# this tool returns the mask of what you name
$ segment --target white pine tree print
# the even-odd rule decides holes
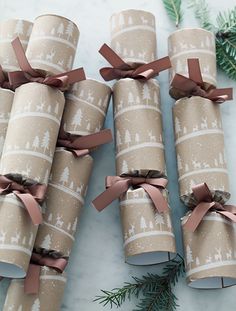
[[[66,33],[68,41],[73,35],[74,27],[74,26],[72,22],[69,22],[66,29],[65,33]]]
[[[127,129],[125,132],[125,142],[128,146],[128,148],[131,141],[131,136],[129,131]]]
[[[32,306],[31,311],[40,311],[40,301],[38,297],[34,302]]]
[[[72,125],[74,125],[74,129],[76,129],[78,125],[79,127],[81,124],[83,113],[82,115],[82,110],[80,109],[79,108],[74,116],[73,120],[72,121]]]
[[[154,91],[154,95],[153,98],[155,106],[157,106],[159,102],[158,97],[158,95],[156,91]]]
[[[128,97],[128,104],[131,105],[134,103],[134,98],[133,93],[129,92]]]
[[[133,20],[131,16],[129,16],[128,20],[128,24],[131,25],[133,24]]]
[[[120,26],[124,26],[125,24],[125,22],[123,14],[120,14],[119,19],[119,24]]]
[[[42,248],[49,250],[51,245],[51,238],[49,234],[47,235],[46,235],[41,245]]]
[[[143,95],[143,100],[146,101],[147,106],[150,100],[151,100],[150,91],[148,86],[147,83],[144,83],[143,86],[142,97]]]
[[[72,68],[73,62],[73,58],[70,54],[70,56],[67,63],[67,68],[70,69]]]
[[[138,143],[140,142],[140,137],[139,133],[136,133],[135,136],[135,142]]]
[[[122,144],[121,135],[119,131],[120,130],[117,130],[116,135],[116,145],[119,146]]]
[[[155,215],[155,223],[160,226],[160,230],[162,230],[162,225],[164,225],[165,224],[164,219],[162,214],[158,212],[156,212]]]
[[[116,46],[115,47],[117,55],[118,54],[122,53],[121,52],[121,47],[119,42],[116,42]]]
[[[24,28],[23,21],[22,20],[18,20],[15,27],[15,32],[14,30],[15,34],[20,35],[24,33],[24,29],[22,28]]]
[[[74,222],[72,227],[72,231],[75,232],[76,231],[78,219],[76,218]]]
[[[54,113],[57,115],[59,111],[59,104],[60,103],[56,102],[56,107],[55,105]]]
[[[176,117],[175,118],[175,131],[178,137],[179,137],[179,135],[181,131],[181,127],[179,119]]]
[[[183,169],[182,161],[181,158],[179,154],[177,154],[177,161],[178,169],[181,170]]]
[[[122,173],[128,173],[128,166],[126,161],[124,160],[123,159],[122,168]]]
[[[144,232],[146,230],[147,226],[145,218],[142,216],[140,220],[140,227]]]
[[[167,224],[167,226],[170,230],[172,227],[171,219],[169,214],[167,214],[166,222]]]
[[[200,264],[200,262],[199,257],[196,257],[196,266],[199,266]]]
[[[41,146],[44,150],[44,154],[49,148],[50,142],[50,134],[48,130],[46,132],[45,130],[44,136],[42,140]]]
[[[60,177],[60,181],[58,181],[64,185],[68,183],[69,179],[69,168],[67,167],[65,167]]]
[[[63,23],[61,23],[58,28],[57,31],[58,36],[61,37],[64,33],[64,27]]]
[[[186,259],[187,265],[189,265],[191,269],[191,264],[194,260],[193,261],[192,251],[189,245],[187,245],[186,248]]]

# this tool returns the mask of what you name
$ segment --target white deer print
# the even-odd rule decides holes
[[[208,128],[207,123],[207,118],[202,118],[201,129],[207,129]]]
[[[141,16],[142,23],[144,24],[148,24],[148,20],[143,17],[145,16]]]
[[[226,253],[226,256],[227,260],[232,259],[232,250],[231,249],[227,251],[229,252]]]
[[[206,263],[211,263],[212,261],[212,256],[210,255],[206,257]]]
[[[141,53],[142,52],[138,53],[138,56],[139,58],[144,60],[146,55],[146,52],[144,51]]]
[[[215,260],[218,261],[222,261],[222,256],[221,249],[220,248],[216,248],[216,254],[214,256]]]
[[[214,121],[213,121],[211,125],[212,125],[212,128],[217,128],[217,120],[216,120]]]
[[[81,194],[84,186],[82,183],[81,185],[77,187],[77,192]]]
[[[28,166],[26,166],[26,170],[24,170],[20,173],[25,176],[29,176],[29,175],[31,172],[31,168]]]
[[[121,110],[123,107],[123,100],[120,100],[119,104],[117,106],[117,110]]]
[[[12,245],[13,243],[18,244],[19,242],[20,237],[20,233],[18,231],[17,233],[16,231],[15,236],[11,237],[11,241]]]
[[[44,106],[45,106],[44,102],[42,102],[38,105],[36,105],[36,111],[43,111]]]
[[[92,92],[89,91],[88,94],[87,101],[91,103],[93,103],[94,99],[93,95],[92,97]]]
[[[64,226],[63,225],[62,216],[58,215],[57,214],[55,226],[60,227]]]
[[[5,231],[1,230],[0,235],[0,243],[3,243],[1,244],[5,243],[6,233]]]
[[[148,131],[148,134],[150,141],[155,142],[156,142],[156,138],[152,133],[152,131]]]
[[[58,64],[58,66],[62,67],[64,64],[64,60],[59,60],[57,64]]]
[[[55,50],[51,50],[49,54],[46,55],[46,59],[47,61],[51,61],[52,62],[55,55]]]
[[[194,169],[201,168],[201,163],[196,161],[197,160],[193,160],[192,162]]]
[[[198,131],[198,125],[197,125],[193,127],[193,131]]]
[[[30,233],[30,237],[28,243],[29,246],[32,246],[34,237],[34,235],[31,231]]]
[[[181,49],[188,49],[188,44],[186,43],[180,42],[180,45]]]
[[[131,236],[135,234],[135,227],[132,223],[130,230],[129,228],[129,236]]]

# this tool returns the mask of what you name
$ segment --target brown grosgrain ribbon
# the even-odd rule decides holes
[[[228,100],[232,100],[233,96],[233,88],[224,88],[218,89],[214,87],[210,87],[207,91],[204,88],[204,83],[201,72],[200,67],[199,59],[187,59],[188,64],[189,78],[179,74],[175,74],[175,75],[171,83],[172,87],[180,91],[181,95],[177,98],[193,96],[200,96],[208,99],[213,101],[217,103],[222,103]]]
[[[168,56],[155,61],[151,62],[147,64],[139,65],[138,69],[131,68],[133,67],[123,61],[108,45],[104,44],[100,49],[99,52],[113,67],[105,67],[100,69],[100,73],[104,80],[107,81],[114,80],[112,79],[129,78],[147,80],[157,75],[162,71],[167,69],[171,67],[171,63]]]
[[[35,253],[33,253],[31,258],[31,262],[28,269],[26,277],[24,283],[24,290],[26,294],[36,294],[39,292],[40,276],[41,266],[46,266],[54,269],[61,274],[64,270],[66,266],[68,261],[64,258],[60,258],[56,259],[48,256],[43,256],[39,254]]]
[[[168,210],[168,206],[167,202],[163,196],[161,190],[165,188],[167,184],[167,179],[163,178],[145,178],[141,177],[113,176],[106,176],[106,190],[97,197],[92,203],[97,210],[101,211],[113,201],[119,198],[123,193],[127,192],[130,186],[134,186],[143,188],[147,192],[156,208],[160,213]]]
[[[194,208],[191,214],[188,219],[184,225],[185,229],[190,230],[188,231],[194,232],[201,222],[203,218],[207,213],[207,212],[211,210],[223,215],[229,219],[234,222],[236,222],[236,206],[230,205],[221,205],[220,203],[213,201],[213,198],[211,193],[206,183],[202,183],[202,184],[197,185],[192,188],[194,195],[198,202],[197,206]]]
[[[79,136],[71,135],[64,132],[60,134],[61,138],[58,139],[57,146],[61,147],[65,147],[67,149],[71,151],[78,157],[83,156],[89,153],[91,149],[93,149],[103,144],[109,143],[113,140],[111,131],[110,129],[106,129],[96,133],[92,134],[78,137]]]
[[[37,225],[42,223],[42,216],[41,211],[39,205],[39,203],[43,201],[46,190],[46,185],[37,184],[26,186],[20,184],[6,177],[1,175],[0,178],[0,195],[6,194],[9,193],[13,193],[18,197],[25,207],[28,212],[30,217],[32,220],[33,224]]]
[[[33,69],[27,59],[23,47],[18,37],[12,41],[12,45],[17,59],[20,67],[22,71],[17,71],[8,73],[9,81],[13,89],[15,89],[19,86],[26,83],[31,82],[36,82],[44,84],[50,86],[58,88],[61,90],[66,90],[70,84],[81,81],[86,79],[86,77],[83,68],[80,68],[56,75],[45,77],[45,75],[36,70]]]

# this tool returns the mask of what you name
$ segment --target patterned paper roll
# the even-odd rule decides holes
[[[42,311],[59,311],[61,306],[64,290],[66,283],[66,273],[60,274],[54,270],[46,267],[41,267],[39,290],[39,294],[28,294],[24,293],[24,280],[12,280],[8,289],[3,311]]]
[[[44,215],[44,224],[40,225],[34,247],[37,252],[45,251],[49,251],[64,257],[69,257],[73,245],[75,233],[81,210],[83,206],[93,162],[93,159],[89,155],[79,158],[75,157],[72,152],[67,151],[62,148],[58,148],[55,153],[48,190],[46,196],[45,204],[46,206],[46,212]]]
[[[210,86],[216,86],[216,77],[217,73],[216,64],[215,39],[214,34],[210,32],[200,28],[193,28],[189,29],[183,29],[176,31],[170,35],[168,39],[169,52],[170,60],[171,58],[172,67],[169,72],[170,72],[170,82],[176,73],[186,76],[190,76],[188,74],[187,58],[198,58],[199,60],[205,89],[207,90]],[[175,97],[178,92],[175,89],[171,89],[170,92],[171,96]]]
[[[226,218],[218,213],[214,212],[209,212],[203,219],[201,223],[194,233],[188,231],[183,228],[183,240],[185,249],[186,267],[187,282],[189,286],[196,288],[219,288],[231,286],[236,284],[236,224],[230,221],[226,220]],[[185,216],[182,221],[183,225],[186,221],[188,216]]]
[[[77,26],[71,21],[62,16],[50,15],[44,15],[37,17],[34,23],[31,36],[29,42],[26,52],[26,55],[32,67],[44,71],[49,74],[57,74],[65,72],[72,69],[78,41],[79,37],[79,31]]]
[[[25,277],[30,260],[38,226],[33,225],[28,213],[17,197],[13,194],[9,194],[0,196],[0,275],[5,277],[14,278],[20,278]]]
[[[115,128],[116,136],[116,160],[117,174],[128,173],[138,170],[155,170],[163,173],[165,170],[164,147],[162,139],[162,123],[160,105],[159,83],[155,80],[150,80],[145,83],[130,79],[121,79],[114,86],[113,95]]]
[[[215,200],[222,203],[226,202],[230,198],[228,175],[226,164],[224,148],[224,137],[221,120],[220,109],[219,105],[215,104],[210,100],[199,97],[192,97],[178,100],[173,107],[173,114],[175,127],[175,131],[177,159],[179,177],[180,193],[181,198],[186,205],[195,205],[192,189],[193,186],[201,183],[206,182]]]
[[[0,63],[4,71],[8,72],[18,70],[20,69],[17,62],[14,51],[10,42],[17,37],[19,37],[25,51],[27,46],[32,29],[32,23],[28,21],[19,19],[9,19],[11,20],[1,21],[0,24]]]
[[[14,178],[19,174],[29,181],[38,181],[36,182],[47,184],[48,179],[52,163],[52,160],[55,149],[59,128],[65,101],[63,93],[57,89],[38,83],[27,83],[16,89],[10,118],[5,141],[4,148],[2,155],[0,170],[1,174]]]
[[[140,10],[132,10],[126,10],[113,14],[110,21],[111,25],[111,46],[114,51],[126,62],[134,67],[140,64],[148,63],[156,59],[156,39],[155,16],[148,12]]]
[[[95,80],[89,79],[85,80],[77,83],[75,83],[70,91],[66,93],[66,104],[65,109],[62,120],[62,126],[67,133],[78,135],[88,135],[100,131],[103,127],[111,95],[111,91],[110,87],[103,83]]]
[[[134,190],[130,189],[127,192],[120,201],[120,206],[124,240],[124,245],[126,261],[128,263],[136,265],[144,265],[155,264],[171,260],[176,256],[175,236],[174,235],[170,216],[170,212],[159,214],[156,209],[150,198],[142,187]],[[167,194],[164,190],[164,194],[167,200]]]
[[[14,96],[14,92],[11,91],[11,90],[0,88],[0,104],[1,102],[0,109],[0,157],[2,152],[8,125],[11,110]]]

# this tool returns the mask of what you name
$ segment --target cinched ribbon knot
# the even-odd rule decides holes
[[[144,80],[145,81],[158,75],[162,71],[167,69],[171,67],[171,63],[168,56],[154,61],[147,64],[140,65],[135,69],[131,66],[123,61],[108,45],[105,44],[100,48],[99,52],[111,65],[113,67],[105,67],[99,70],[101,75],[105,81],[109,81],[114,79],[129,78]]]
[[[87,154],[93,149],[99,146],[110,142],[113,140],[111,130],[109,129],[104,129],[106,130],[101,130],[100,132],[84,136],[71,135],[62,131],[61,132],[59,136],[60,138],[58,139],[57,146],[62,147],[64,147],[69,150],[75,154],[75,156],[79,157],[83,156]]]
[[[197,228],[203,219],[204,216],[211,210],[223,215],[227,218],[234,222],[236,222],[236,206],[230,205],[223,205],[218,202],[214,201],[211,193],[206,183],[202,183],[193,187],[192,189],[194,196],[198,202],[197,206],[194,208],[189,217],[184,225],[184,228],[192,232],[194,232]]]
[[[166,178],[155,178],[135,177],[124,175],[120,176],[106,176],[106,190],[97,197],[92,203],[97,210],[101,211],[116,199],[120,198],[121,195],[127,192],[132,185],[134,188],[138,187],[142,188],[147,192],[154,204],[159,213],[164,212],[168,210],[168,206],[167,202],[162,193],[162,189],[166,188],[168,182]]]
[[[184,76],[176,73],[171,83],[171,87],[179,91],[179,95],[174,96],[176,100],[183,97],[198,96],[203,97],[220,104],[228,100],[232,100],[233,96],[233,88],[224,88],[218,89],[214,87],[209,87],[207,91],[204,88],[204,83],[201,72],[200,67],[199,59],[188,59],[187,61],[189,74],[189,78]]]
[[[68,260],[64,258],[53,258],[49,256],[44,256],[40,254],[34,253],[32,253],[31,260],[24,283],[24,292],[27,294],[36,294],[39,292],[40,278],[41,266],[46,266],[54,269],[61,274],[64,270],[68,262]]]
[[[27,83],[32,82],[36,82],[44,84],[50,86],[55,87],[63,91],[67,89],[69,85],[86,79],[86,77],[83,68],[80,68],[73,70],[60,74],[46,77],[43,73],[33,69],[27,59],[23,47],[18,37],[12,41],[12,45],[19,65],[22,71],[17,71],[8,73],[9,81],[11,86],[14,90],[21,85]]]
[[[13,193],[18,197],[25,207],[29,214],[30,218],[31,218],[34,225],[37,225],[42,223],[42,217],[41,210],[39,206],[39,202],[40,204],[43,200],[46,192],[46,185],[39,184],[27,185],[23,185],[6,177],[2,175],[0,177],[0,195],[6,194]]]

